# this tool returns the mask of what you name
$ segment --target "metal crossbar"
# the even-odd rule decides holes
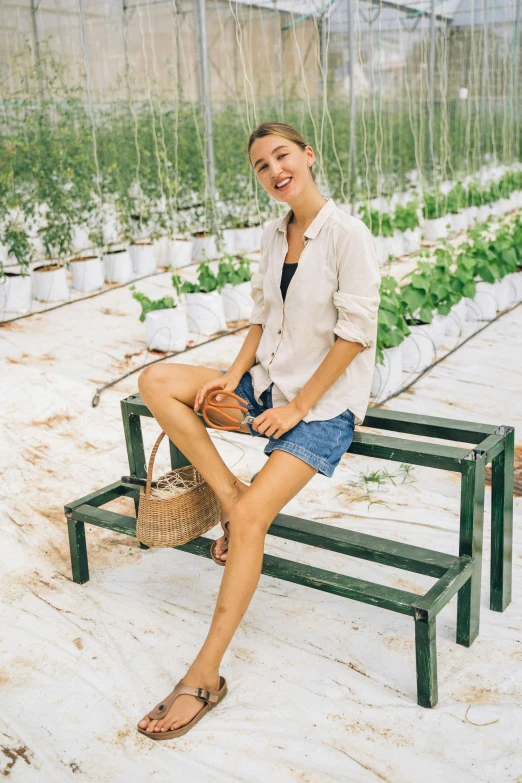
[[[264,555],[263,574],[408,615],[414,618],[417,676],[417,701],[422,706],[433,707],[437,702],[436,616],[457,592],[457,642],[468,647],[477,636],[479,629],[485,475],[486,464],[492,461],[492,535],[490,608],[502,612],[511,601],[513,468],[514,428],[450,420],[370,408],[364,426],[385,430],[386,435],[357,431],[349,452],[457,472],[461,477],[459,555],[455,556],[283,514],[276,515],[267,534],[432,577],[437,580],[423,596],[273,556]],[[119,481],[68,504],[65,509],[68,524],[73,580],[81,584],[89,580],[89,574],[85,533],[85,523],[135,537],[139,487]],[[122,401],[122,414],[131,476],[145,478],[146,468],[140,417],[152,415],[137,394]],[[104,505],[123,495],[134,499],[136,515],[131,517],[103,509]],[[177,549],[210,558],[210,538],[200,537]],[[388,431],[469,444],[471,448],[396,437]],[[190,463],[171,441],[170,454],[173,469]]]

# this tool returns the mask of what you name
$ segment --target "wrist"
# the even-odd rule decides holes
[[[309,408],[304,405],[303,402],[296,397],[290,403],[291,407],[293,407],[296,412],[303,418],[308,412]]]

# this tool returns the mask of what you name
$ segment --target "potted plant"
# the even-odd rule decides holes
[[[32,281],[28,271],[29,266],[33,258],[34,250],[21,219],[12,217],[5,222],[2,237],[2,242],[5,246],[8,259],[13,258],[18,265],[19,271],[5,271],[3,262],[0,261],[0,312],[4,314],[13,312],[23,314],[30,310],[32,302]]]
[[[220,291],[221,286],[219,281],[210,268],[207,260],[201,263],[197,269],[198,278],[196,283],[187,280],[183,280],[174,273],[172,280],[173,284],[180,294],[185,294],[188,321],[190,330],[199,334],[208,335],[227,330],[227,328],[222,296]]]
[[[178,213],[173,218],[173,223],[170,234],[167,238],[166,242],[167,246],[166,262],[169,267],[174,270],[186,267],[192,263],[193,245],[193,240],[189,237],[187,220]]]
[[[419,263],[411,276],[410,281],[401,287],[400,292],[402,311],[410,332],[402,347],[402,360],[403,370],[410,372],[420,372],[432,363],[435,355],[436,346],[441,342],[444,335],[444,328],[437,330],[433,327],[434,315],[434,303],[431,292],[433,265],[427,261]]]
[[[33,269],[33,278],[35,297],[38,301],[51,302],[69,299],[69,289],[66,276],[65,259],[70,254],[72,246],[72,228],[71,217],[65,199],[56,198],[55,202],[46,215],[46,224],[43,234],[43,241],[46,263],[39,265]]]
[[[360,218],[371,231],[374,239],[377,256],[379,263],[384,263],[388,260],[389,256],[397,257],[403,254],[403,243],[394,236],[394,228],[392,218],[389,213],[371,209],[367,205],[362,205],[359,209],[359,214]]]
[[[446,195],[446,208],[449,215],[452,233],[459,233],[468,229],[468,222],[467,217],[464,211],[464,207],[466,203],[466,196],[465,189],[459,181]]]
[[[376,363],[372,380],[371,394],[378,402],[395,393],[400,388],[402,379],[402,368],[401,351],[402,343],[409,334],[409,330],[403,315],[401,302],[396,279],[390,276],[386,276],[381,279],[380,293],[381,297],[378,318],[378,328],[376,350]]]
[[[418,212],[418,204],[413,200],[404,205],[398,204],[395,209],[395,214],[393,220],[393,227],[402,234],[403,240],[403,250],[405,255],[420,251],[421,244],[421,235]]]
[[[448,235],[451,221],[447,213],[445,196],[438,191],[425,193],[423,201],[423,216],[424,218],[423,231],[425,239],[431,241],[435,241],[446,238]]]
[[[157,300],[153,300],[137,290],[132,285],[131,289],[133,298],[140,304],[142,309],[139,320],[145,323],[146,335],[148,349],[166,352],[184,350],[187,346],[189,338],[186,313],[178,306],[173,297],[167,296]]]
[[[219,284],[222,288],[222,294],[226,321],[249,320],[253,306],[253,301],[250,294],[251,286],[250,282],[251,278],[250,261],[243,257],[234,257],[226,253],[219,263],[217,276]]]

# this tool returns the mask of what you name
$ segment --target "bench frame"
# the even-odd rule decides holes
[[[414,620],[417,676],[417,701],[423,707],[435,707],[437,700],[436,616],[458,591],[456,642],[465,646],[471,645],[479,632],[485,476],[486,464],[492,462],[492,483],[490,609],[503,612],[511,600],[514,434],[513,427],[479,424],[370,408],[363,426],[474,445],[472,449],[356,431],[350,453],[458,472],[461,476],[459,556],[454,556],[279,513],[269,528],[268,534],[436,578],[434,585],[423,595],[392,588],[265,554],[262,570],[264,574],[412,616]],[[112,512],[101,507],[117,497],[128,496],[133,498],[137,515],[140,487],[119,481],[66,505],[73,580],[81,585],[90,579],[84,524],[94,525],[132,536],[136,534],[136,518]],[[138,395],[131,395],[121,403],[130,475],[143,478],[147,475],[140,416],[153,416]],[[177,549],[208,558],[211,539],[200,537]],[[191,464],[169,440],[172,469]]]

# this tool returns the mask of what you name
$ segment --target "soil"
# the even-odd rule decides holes
[[[55,271],[61,268],[61,265],[57,264],[47,264],[49,265],[45,265],[38,267],[37,267],[33,270],[36,272],[46,272]]]
[[[121,248],[119,249],[108,251],[107,255],[113,255],[122,253],[127,252],[127,248]]]
[[[212,236],[211,233],[207,232],[195,232],[193,235],[194,237],[199,238],[209,237]]]
[[[148,241],[138,241],[133,243],[134,246],[141,246],[139,247],[146,246],[151,246],[152,244],[152,242]]]
[[[97,258],[96,256],[89,256],[87,257],[81,257],[70,259],[70,263],[82,262],[84,261],[93,260]]]

